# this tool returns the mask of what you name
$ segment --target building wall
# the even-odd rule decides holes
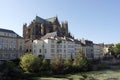
[[[77,44],[75,44],[75,51],[76,55],[80,52],[78,51],[83,51],[85,54],[85,52],[81,44],[79,43]]]
[[[33,50],[32,45],[33,41],[31,40],[24,40],[24,52],[27,53],[31,53]]]
[[[101,45],[94,44],[93,48],[94,46],[94,59],[97,59],[102,58],[103,54],[104,54],[103,49],[104,51],[104,47],[100,46]]]
[[[20,57],[23,53],[24,49],[23,44],[24,46],[24,40],[23,39],[19,37],[19,39],[16,33],[6,32],[0,32],[0,60],[12,60],[10,59],[20,58]]]
[[[33,54],[37,55],[41,55],[45,57],[47,59],[59,58],[57,57],[61,58],[68,58],[66,57],[71,58],[75,58],[76,54],[75,56],[75,43],[71,41],[67,41],[63,40],[59,43],[58,44],[58,40],[50,39],[47,39],[43,40],[34,40],[33,43],[33,47],[34,51],[33,49]],[[41,53],[40,54],[39,49],[41,49]]]
[[[86,53],[85,53],[87,58],[89,59],[93,59],[94,57],[94,50],[92,46],[86,46],[85,50],[86,48]]]

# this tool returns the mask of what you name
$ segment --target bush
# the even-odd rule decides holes
[[[97,70],[109,69],[110,68],[107,64],[103,63],[99,63],[97,66]]]
[[[66,73],[71,73],[73,68],[72,65],[73,61],[72,63],[72,59],[68,58],[67,57],[64,61],[64,69]]]
[[[50,69],[50,65],[46,59],[43,59],[42,62],[41,71],[49,71]]]
[[[7,61],[5,62],[1,65],[0,66],[0,80],[17,80],[22,78],[23,77],[22,74],[22,70],[18,67],[11,61]]]
[[[89,67],[89,65],[88,67],[89,63],[87,59],[82,51],[80,51],[77,56],[74,60],[73,64],[74,68],[77,68],[74,70],[79,72],[80,71],[87,71]]]
[[[64,67],[63,60],[61,59],[55,59],[51,60],[51,69],[54,74],[62,74],[66,71],[64,71]]]
[[[25,55],[21,57],[20,66],[25,72],[38,72],[40,70],[41,62],[40,58],[32,54],[25,54]]]

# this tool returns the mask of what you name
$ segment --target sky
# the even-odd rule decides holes
[[[120,41],[120,0],[0,0],[0,28],[9,29],[14,31],[21,36],[22,36],[23,32],[23,24],[25,23],[30,24],[32,20],[36,17],[36,15],[40,17],[45,19],[57,16],[59,20],[59,22],[66,21],[68,21],[69,29],[69,30],[76,39],[85,39],[93,41],[95,43],[107,43],[105,44],[112,43],[119,43]]]

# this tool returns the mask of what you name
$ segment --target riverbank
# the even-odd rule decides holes
[[[120,80],[120,70],[103,70],[101,71],[95,71],[80,73],[74,74],[60,75],[54,75],[50,77],[33,77],[33,80],[85,80],[85,79],[82,78],[85,77],[85,76],[89,78],[90,79],[86,79],[89,80]]]

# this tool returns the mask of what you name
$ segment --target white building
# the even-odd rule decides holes
[[[9,60],[13,59],[18,58],[23,54],[24,50],[24,39],[18,35],[13,31],[12,30],[2,29],[0,27],[0,60]]]
[[[89,59],[93,59],[94,57],[94,53],[93,42],[89,40],[86,40],[82,39],[81,41],[83,49],[84,52],[86,57]]]
[[[54,33],[49,33],[45,35],[45,36],[40,39],[42,40],[34,40],[33,43],[33,54],[40,56],[43,56],[47,59],[51,59],[59,57],[60,58],[68,58],[66,57],[71,58],[73,58],[71,59],[75,58],[75,43],[73,39],[69,38],[62,37],[58,37],[56,32],[52,32]]]
[[[103,57],[104,51],[104,46],[103,46],[100,44],[94,44],[93,48],[94,46],[94,59],[99,59]]]
[[[48,33],[43,37],[39,40],[34,40],[33,43],[33,54],[40,56],[43,56],[47,59],[52,59],[58,57],[62,58],[66,58],[68,57],[74,59],[79,52],[79,51],[83,51],[85,55],[88,59],[93,59],[94,56],[93,43],[92,41],[84,40],[83,42],[78,40],[73,39],[65,37],[58,37],[57,33],[55,32],[51,33]]]
[[[75,40],[75,50],[76,56],[80,51],[84,51],[83,52],[85,55],[86,57],[86,48],[84,44],[82,44],[79,40]]]
[[[71,58],[73,58],[71,59],[75,58],[75,45],[74,41],[67,40],[63,38],[59,38],[61,37],[57,38],[50,38],[42,40],[34,40],[33,43],[33,54],[37,55],[38,56],[43,56],[46,58],[44,59],[48,59],[59,58],[57,57],[62,58],[68,58],[66,57]]]

